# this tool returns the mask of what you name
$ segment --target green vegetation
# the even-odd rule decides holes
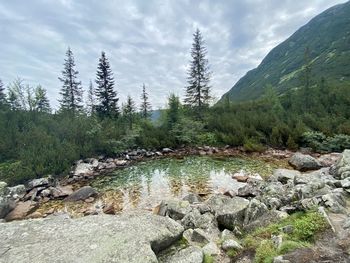
[[[338,87],[345,87],[350,85],[350,67],[349,63],[350,59],[349,43],[350,19],[350,1],[343,4],[335,6],[317,16],[306,25],[298,30],[290,37],[271,51],[257,68],[250,71],[236,83],[232,89],[224,95],[220,102],[224,104],[226,97],[232,101],[239,102],[260,98],[264,93],[264,87],[270,84],[273,86],[278,94],[282,94],[297,87],[305,87],[305,81],[309,80],[310,87],[316,84],[318,78],[322,76],[328,81],[331,86]],[[305,49],[308,47],[309,52],[305,55]],[[309,73],[309,78],[305,78],[305,73]],[[305,65],[306,60],[310,62]]]
[[[204,256],[203,263],[214,263],[214,257],[208,254],[204,254]]]
[[[243,241],[244,249],[252,249],[256,251],[255,260],[256,263],[269,263],[273,262],[273,258],[278,255],[282,255],[299,248],[307,247],[314,241],[317,236],[328,228],[328,224],[324,218],[320,213],[311,210],[307,212],[298,212],[279,222],[270,225],[266,227],[257,229],[245,237]],[[278,249],[273,243],[271,236],[274,235],[282,235],[283,241],[280,247]],[[291,233],[284,233],[281,229],[286,226],[292,227]]]

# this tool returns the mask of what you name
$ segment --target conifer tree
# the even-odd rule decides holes
[[[180,117],[180,108],[181,106],[179,97],[172,93],[169,97],[168,99],[168,103],[167,118],[167,124],[169,129],[170,129],[179,121]]]
[[[45,89],[40,85],[38,85],[35,90],[35,110],[39,112],[50,113],[51,111],[51,109],[49,101],[47,97],[47,93]]]
[[[6,95],[5,92],[5,88],[1,79],[0,80],[0,107],[2,107],[6,105],[7,105]]]
[[[73,53],[69,47],[66,53],[66,58],[64,64],[64,68],[62,72],[62,77],[59,77],[59,79],[62,83],[62,87],[60,92],[61,98],[59,101],[60,103],[60,110],[63,112],[69,112],[73,113],[78,112],[82,109],[83,92],[82,90],[81,83],[78,79],[79,72],[75,69],[75,63]]]
[[[118,101],[117,94],[114,90],[114,82],[113,73],[110,67],[110,64],[104,52],[102,52],[100,57],[95,81],[97,85],[96,91],[96,95],[98,102],[96,106],[96,111],[103,117],[109,117],[118,116],[119,112],[118,105],[117,106]]]
[[[124,105],[123,106],[123,115],[126,119],[129,124],[129,128],[132,128],[132,124],[134,119],[134,116],[136,111],[135,107],[135,103],[132,99],[130,95],[128,95],[126,104]]]
[[[140,108],[141,112],[141,116],[145,119],[146,119],[150,117],[151,110],[151,105],[149,101],[148,93],[146,92],[146,88],[145,84],[143,84],[141,98],[141,104]]]
[[[190,63],[188,74],[188,86],[186,87],[185,104],[200,111],[203,107],[207,107],[209,105],[210,95],[210,84],[209,86],[210,78],[210,73],[208,63],[206,56],[207,52],[203,38],[198,28],[193,36],[193,42],[191,51],[191,55],[192,59]]]
[[[92,115],[94,113],[95,107],[95,92],[93,84],[91,80],[90,81],[88,90],[87,105],[87,109],[89,114]]]

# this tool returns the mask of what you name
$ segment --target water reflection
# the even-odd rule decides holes
[[[176,197],[180,198],[191,192],[205,195],[230,189],[235,190],[241,185],[231,178],[232,174],[243,169],[251,173],[262,173],[271,172],[273,167],[266,163],[260,160],[237,158],[224,158],[216,159],[208,157],[187,157],[182,159],[166,159],[149,161],[127,168],[121,170],[117,170],[112,174],[96,179],[92,184],[93,187],[97,188],[102,195],[102,201],[105,203],[113,203],[114,207],[119,211],[138,208],[145,209],[150,209],[155,206],[162,200],[167,198]]]

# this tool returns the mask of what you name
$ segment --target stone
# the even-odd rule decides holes
[[[201,229],[197,229],[199,228],[195,229],[194,229],[192,234],[191,241],[198,243],[204,244],[202,243],[208,243],[210,241],[210,237]]]
[[[103,213],[108,214],[114,214],[116,213],[115,208],[113,204],[108,204],[110,205],[106,205],[103,209]]]
[[[93,188],[90,186],[85,186],[81,188],[74,192],[63,200],[67,201],[72,202],[83,200],[84,200],[90,197],[94,197],[98,195],[97,191]]]
[[[166,263],[202,263],[203,261],[204,256],[202,250],[199,248],[194,246],[190,246],[183,249],[171,256],[163,262]],[[142,262],[146,262],[144,261],[139,261]]]
[[[13,199],[8,197],[0,196],[0,219],[2,219],[15,208],[16,205],[14,200]]]
[[[281,227],[281,231],[284,233],[289,234],[293,233],[294,229],[293,225],[287,225],[283,227]]]
[[[184,199],[181,200],[186,201],[187,201],[191,204],[198,203],[202,202],[202,200],[200,196],[194,193],[191,193],[189,194],[182,198]]]
[[[42,186],[48,186],[50,184],[51,178],[45,177],[47,178],[42,178],[34,179],[30,181],[29,180],[28,187],[29,190],[35,188]]]
[[[163,148],[162,151],[164,153],[170,153],[174,152],[172,149],[168,148]]]
[[[256,220],[260,220],[258,219],[264,215],[264,214],[268,212],[268,209],[266,205],[258,200],[254,198],[255,199],[250,200],[249,204],[245,210],[244,225],[247,225],[251,223]]]
[[[319,157],[318,160],[320,162],[321,166],[325,167],[329,167],[337,163],[341,157],[341,154],[339,153],[331,153],[329,154],[325,154]]]
[[[231,198],[237,195],[236,194],[233,190],[227,190],[222,194]]]
[[[22,184],[20,185],[19,185],[12,187],[8,187],[8,195],[9,195],[14,198],[16,199],[18,198],[22,198],[26,193],[26,189],[24,185]]]
[[[185,215],[191,211],[192,209],[189,202],[187,201],[172,200],[168,200],[166,201],[162,201],[160,205],[158,214],[164,216],[168,216],[173,219],[175,220],[179,220],[183,219]]]
[[[237,250],[243,249],[242,248],[242,247],[236,240],[232,239],[227,239],[223,241],[221,246],[223,250],[227,251],[232,249]]]
[[[292,263],[288,260],[284,260],[283,257],[283,256],[278,256],[273,259],[273,263]]]
[[[34,219],[43,217],[43,216],[40,212],[36,211],[32,213],[27,216],[26,218],[30,219]]]
[[[117,166],[125,166],[127,164],[127,160],[115,160],[116,167]]]
[[[331,193],[324,195],[321,197],[323,202],[324,202],[325,207],[327,207],[331,212],[336,213],[345,213],[346,211],[345,206],[346,208],[346,200],[343,192],[339,192],[333,191]]]
[[[235,236],[232,231],[228,230],[229,229],[224,229],[221,233],[220,237],[222,241],[223,240],[230,239],[235,239]]]
[[[73,193],[73,189],[72,186],[68,185],[66,186],[62,186],[54,187],[50,188],[50,193],[52,197],[56,199],[59,198],[63,198],[68,196],[72,194]]]
[[[238,173],[239,174],[235,174],[231,177],[234,179],[238,181],[239,182],[244,182],[242,183],[248,182],[246,181],[250,178],[246,175],[242,175]]]
[[[25,202],[18,202],[15,208],[9,213],[7,215],[5,218],[6,221],[20,220],[25,218],[25,217],[33,212],[37,209],[38,205],[36,202],[31,201],[27,201]]]
[[[251,184],[247,184],[241,187],[237,190],[237,196],[240,197],[255,197],[261,194],[261,192],[259,188]]]
[[[41,191],[40,195],[43,197],[47,197],[50,196],[51,192],[50,189],[43,189],[45,190]]]
[[[346,149],[342,154],[342,156],[336,164],[335,167],[334,172],[334,176],[338,179],[344,179],[348,177],[350,177],[350,150]]]
[[[298,171],[286,169],[276,169],[273,174],[272,177],[272,179],[280,182],[283,184],[286,184],[289,180],[294,181],[294,179],[296,176],[300,176],[302,174]]]
[[[309,155],[304,154],[297,152],[289,159],[289,164],[295,169],[302,171],[316,170],[322,167],[321,163],[316,159],[313,157]]]
[[[186,243],[191,243],[192,241],[192,239],[193,229],[188,229],[183,232],[183,238],[188,242]]]
[[[28,263],[32,262],[39,263],[83,262],[88,263],[118,262],[139,263],[154,263],[158,262],[156,254],[172,245],[181,238],[183,227],[171,219],[150,214],[126,214],[118,216],[104,215],[91,216],[74,219],[65,219],[55,216],[48,218],[0,224],[0,248],[6,248],[6,252],[1,254],[1,262],[16,263],[14,262]],[[188,259],[192,258],[192,253],[187,253]],[[200,256],[202,252],[200,248]]]
[[[93,174],[94,168],[95,168],[92,164],[88,163],[78,162],[75,167],[72,172],[71,172],[73,176],[92,176]]]
[[[216,243],[213,242],[209,242],[209,243],[205,245],[202,249],[202,250],[205,255],[216,256],[220,254],[220,250]]]
[[[214,212],[219,225],[228,229],[233,229],[236,224],[242,225],[244,220],[245,212],[249,204],[249,201],[243,198],[239,197],[235,197],[231,198],[221,195],[214,195],[206,202],[211,208]]]
[[[283,236],[281,235],[273,235],[272,234],[271,239],[276,249],[279,249],[281,247],[283,240]]]

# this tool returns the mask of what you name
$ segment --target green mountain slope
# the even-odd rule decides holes
[[[258,67],[250,71],[235,84],[232,89],[221,98],[221,102],[227,95],[231,101],[244,101],[258,98],[262,95],[267,85],[271,85],[276,89],[278,93],[282,93],[292,88],[296,88],[302,86],[303,73],[305,61],[304,56],[306,47],[310,49],[311,69],[311,84],[314,84],[324,77],[330,85],[350,85],[350,1],[346,3],[334,6],[314,18],[308,23],[295,32],[292,36],[276,47],[266,56]]]

